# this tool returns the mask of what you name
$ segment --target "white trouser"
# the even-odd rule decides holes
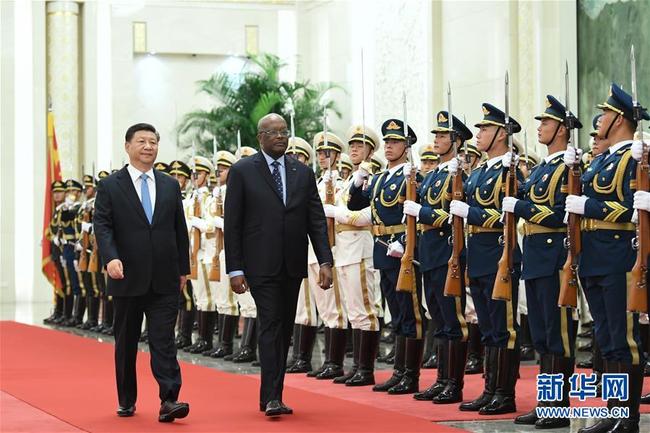
[[[225,258],[225,252],[223,249],[219,254],[221,273],[220,281],[215,283],[216,287],[215,300],[218,313],[228,315],[237,316],[239,312],[236,293],[232,291],[229,278],[226,273]]]
[[[311,290],[310,290],[308,278],[304,278],[301,284],[296,311],[295,323],[300,325],[309,326],[318,326],[318,317],[315,300]]]
[[[200,249],[197,255],[198,266],[197,279],[192,281],[193,295],[197,310],[208,312],[213,312],[217,310],[216,299],[216,293],[218,289],[218,285],[217,282],[210,282],[208,278],[210,268],[209,264],[204,263],[203,257],[204,255],[204,250]]]
[[[237,294],[236,297],[239,307],[240,315],[245,318],[257,318],[257,311],[255,303],[250,291],[246,291],[245,293],[241,294]]]
[[[390,314],[387,308],[385,310],[383,307],[383,302],[382,304],[383,296],[381,291],[380,280],[380,272],[373,268],[373,275],[374,283],[373,287],[374,291],[374,303],[378,318],[384,318],[386,324],[390,321]]]
[[[366,331],[375,331],[379,329],[379,324],[375,304],[374,271],[371,258],[366,258],[362,262],[339,267],[335,267],[338,279],[338,284],[342,292],[349,321],[353,329],[360,329]]]
[[[321,289],[318,285],[318,281],[320,266],[317,262],[308,266],[308,276],[311,293],[316,302],[316,307],[326,327],[330,328],[347,329],[348,324],[347,313],[345,309],[345,302],[344,295],[341,289],[336,272],[333,273],[333,284],[331,288],[327,290]]]

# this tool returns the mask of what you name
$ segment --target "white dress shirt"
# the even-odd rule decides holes
[[[153,168],[148,170],[145,174],[147,175],[147,184],[151,201],[152,217],[155,210],[156,194],[156,189],[154,173],[153,174]],[[142,203],[141,190],[141,186],[142,180],[140,177],[143,173],[129,164],[127,168],[137,194]]]

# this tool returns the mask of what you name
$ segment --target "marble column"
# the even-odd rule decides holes
[[[74,1],[52,1],[47,3],[47,81],[48,95],[54,112],[56,133],[63,179],[73,177],[80,178],[79,165],[80,156],[79,137],[79,47],[78,39],[79,31],[79,4]]]

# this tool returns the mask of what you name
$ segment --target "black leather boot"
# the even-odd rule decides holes
[[[437,351],[436,344],[437,342],[434,336],[435,334],[435,325],[433,324],[433,320],[429,320],[424,317],[424,321],[423,325],[426,330],[425,334],[424,353],[423,358],[424,362],[422,368],[427,369],[435,368],[431,366],[433,362],[437,362],[436,359]]]
[[[299,357],[299,350],[300,328],[301,325],[294,323],[293,327],[291,340],[292,352],[291,358],[288,361],[286,366],[287,370],[291,368],[298,359]]]
[[[482,374],[484,370],[484,348],[481,341],[481,333],[478,324],[470,324],[468,326],[468,331],[469,335],[468,340],[468,357],[465,369],[465,374],[471,375],[472,374]]]
[[[257,319],[248,317],[244,319],[243,330],[240,349],[238,353],[233,357],[232,361],[235,363],[246,363],[255,361],[257,358],[256,354],[257,352]]]
[[[498,352],[497,348],[486,346],[485,349],[485,364],[484,385],[484,389],[481,395],[477,398],[469,402],[463,403],[458,407],[462,411],[478,411],[492,400],[496,391],[497,373],[497,362]]]
[[[375,384],[374,373],[374,364],[378,347],[380,335],[380,331],[360,331],[359,342],[359,349],[358,368],[353,376],[345,382],[346,386],[362,386],[373,385]]]
[[[405,360],[405,370],[399,383],[388,389],[388,394],[395,395],[408,394],[412,394],[419,391],[419,384],[420,370],[422,365],[422,361],[424,345],[424,339],[408,338],[407,336],[405,346],[406,353]]]
[[[599,420],[590,426],[579,429],[577,433],[607,433],[614,427],[618,420],[611,418],[604,418]],[[618,363],[602,360],[602,370],[598,373],[618,373]],[[610,399],[607,402],[607,406],[610,410],[617,405],[618,401]]]
[[[548,373],[553,374],[563,373],[563,383],[564,381],[562,400],[558,402],[547,402],[548,406],[555,407],[570,407],[569,395],[570,387],[569,379],[574,371],[575,359],[554,355],[547,355],[550,359],[548,362]],[[535,429],[552,429],[566,427],[570,426],[570,419],[566,418],[540,418],[535,423]]]
[[[204,311],[197,311],[198,333],[196,341],[192,345],[188,346],[183,349],[185,352],[192,353],[201,353],[196,351],[198,347],[205,347],[207,343],[206,344],[205,337],[205,330],[206,326],[205,322],[207,318]],[[212,338],[210,335],[210,339]]]
[[[593,351],[593,365],[592,370],[594,374],[598,377],[597,390],[597,395],[599,398],[602,394],[602,375],[605,370],[605,362],[603,358],[599,347],[594,336]]]
[[[425,358],[423,363],[422,368],[429,369],[434,369],[438,368],[439,362],[439,353],[437,348],[442,345],[447,346],[448,340],[439,338],[434,338],[433,346],[435,350],[432,353],[429,358]]]
[[[43,320],[43,324],[53,324],[63,316],[63,312],[64,298],[61,296],[54,294],[55,298],[54,309],[51,315]]]
[[[383,355],[379,355],[377,358],[377,361],[383,363],[392,364],[394,363],[395,353],[395,347],[396,343],[397,342],[393,341],[391,348],[389,352]]]
[[[72,327],[76,326],[79,322],[77,320],[78,312],[80,308],[80,303],[81,295],[72,295],[66,299],[66,310],[64,311],[67,318],[61,325],[67,327]],[[70,311],[67,310],[70,309]]]
[[[331,335],[326,326],[323,330],[324,334],[324,348],[323,352],[326,356],[329,352],[330,341]],[[319,368],[315,370],[311,370],[307,373],[307,377],[315,377],[323,371],[327,367],[328,363],[327,357]]]
[[[233,353],[233,343],[239,322],[239,316],[221,314],[219,317],[223,317],[223,321],[220,323],[219,334],[219,343],[216,348],[206,351],[205,355],[214,358],[222,358]]]
[[[447,363],[448,373],[448,380],[444,390],[437,395],[433,400],[433,404],[448,404],[461,402],[463,398],[463,393],[465,369],[467,353],[467,343],[459,340],[451,340],[448,344],[448,359]]]
[[[447,387],[449,367],[449,344],[436,344],[435,346],[437,353],[436,357],[438,365],[437,370],[437,377],[435,382],[429,387],[423,391],[415,393],[413,397],[415,400],[424,401],[431,401]]]
[[[89,330],[97,326],[98,322],[99,308],[99,302],[100,300],[98,296],[94,296],[91,294],[89,294],[86,299],[87,309],[87,319],[80,327],[80,329]]]
[[[528,323],[527,314],[521,314],[520,317],[521,346],[520,351],[520,361],[530,361],[535,359],[535,351],[532,342],[532,338],[530,333],[530,329]]]
[[[286,373],[309,373],[312,369],[311,361],[318,328],[315,326],[298,325],[298,332],[294,334],[294,345],[297,346],[297,357],[292,366],[287,368]]]
[[[497,385],[495,394],[490,402],[479,410],[479,415],[495,415],[516,412],[515,395],[515,388],[519,372],[519,362],[520,352],[519,348],[512,349],[502,348],[497,348]]]
[[[397,335],[395,339],[395,347],[394,368],[392,376],[385,382],[378,384],[373,387],[373,391],[378,392],[386,392],[395,385],[397,385],[401,380],[405,370],[405,349],[406,337],[399,335]]]
[[[353,364],[351,369],[345,374],[334,379],[333,382],[337,384],[344,384],[351,378],[355,375],[357,370],[359,366],[360,348],[360,340],[362,331],[359,329],[352,329],[352,340]]]
[[[330,328],[330,344],[326,357],[328,361],[327,365],[323,371],[315,377],[319,380],[333,379],[335,378],[344,375],[343,364],[345,356],[346,346],[347,329]]]
[[[628,375],[629,392],[628,401],[620,402],[619,406],[628,408],[630,417],[618,419],[615,425],[608,433],[639,433],[639,424],[640,418],[639,409],[643,383],[643,365],[636,365],[625,363],[620,363],[619,372]]]
[[[193,310],[188,311],[185,309],[181,309],[180,314],[179,327],[176,339],[176,347],[179,349],[187,347],[192,345],[193,322],[195,313]]]
[[[103,319],[102,320],[102,328],[101,333],[108,335],[113,335],[114,331],[113,332],[114,316],[114,307],[112,299],[105,294],[106,301]]]

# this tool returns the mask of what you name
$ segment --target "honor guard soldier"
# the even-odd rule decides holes
[[[515,157],[508,151],[505,113],[491,104],[483,103],[483,119],[475,125],[479,130],[476,139],[477,148],[488,154],[488,159],[472,172],[465,185],[465,195],[467,202],[453,200],[450,205],[450,213],[467,219],[467,231],[469,235],[467,243],[467,274],[486,353],[484,390],[477,399],[460,405],[461,411],[478,411],[482,416],[516,412],[515,389],[519,366],[519,342],[517,337],[516,308],[521,256],[516,240],[513,250],[509,301],[492,299],[497,274],[498,263],[503,253],[503,247],[500,240],[504,232],[501,220],[501,205],[504,195],[504,177],[511,164],[516,164]],[[520,132],[521,126],[510,116],[513,132]],[[522,183],[521,173],[517,172],[519,184]]]
[[[98,326],[98,319],[101,293],[104,288],[104,280],[99,263],[99,256],[94,238],[94,234],[92,230],[92,221],[94,208],[96,181],[93,175],[83,175],[84,194],[86,201],[80,206],[77,218],[81,233],[80,239],[77,244],[77,248],[79,251],[79,267],[82,278],[83,284],[86,290],[86,304],[88,313],[86,321],[77,327],[85,330],[89,330]]]
[[[238,160],[239,160],[246,157],[251,156],[257,153],[257,150],[252,147],[248,146],[243,146],[239,148],[238,148],[235,153],[234,155],[237,161]]]
[[[319,314],[325,326],[325,361],[320,369],[309,372],[307,376],[314,377],[320,380],[333,379],[344,375],[343,364],[345,356],[347,339],[348,319],[344,299],[344,292],[335,272],[332,289],[325,291],[319,289],[318,282],[318,275],[320,267],[312,248],[309,248],[308,265],[309,285]],[[335,134],[328,132],[320,132],[315,135],[313,141],[322,175],[317,182],[318,191],[323,204],[334,204],[343,184],[337,169],[338,162],[341,154],[347,152],[347,145]],[[334,224],[335,215],[325,206],[325,217]],[[336,259],[336,232],[331,240],[333,253]],[[338,266],[334,260],[334,266]]]
[[[194,320],[196,313],[196,306],[193,297],[192,282],[188,278],[184,287],[183,287],[179,296],[179,306],[178,329],[175,343],[177,348],[180,349],[191,345],[193,326]],[[189,208],[187,204],[187,193],[191,176],[191,169],[187,164],[179,160],[174,160],[169,163],[168,174],[177,179],[181,192],[185,210],[187,215]]]
[[[193,293],[198,313],[198,320],[199,328],[197,341],[183,350],[194,354],[210,353],[213,349],[213,337],[217,316],[215,297],[216,283],[209,281],[208,274],[209,269],[205,262],[210,263],[214,252],[214,239],[207,239],[208,224],[205,219],[206,211],[206,203],[211,195],[208,185],[210,175],[214,170],[213,164],[207,158],[200,156],[195,156],[192,161],[194,190],[189,201],[189,219],[187,219],[190,229],[192,275],[189,277],[192,281]]]
[[[364,190],[364,186],[370,173],[361,167],[355,173],[348,203],[349,210],[360,210],[371,206],[374,239],[373,260],[374,267],[380,271],[380,285],[390,311],[395,338],[394,374],[385,382],[374,386],[373,391],[394,394],[405,394],[417,392],[419,387],[419,377],[423,354],[423,340],[422,317],[420,296],[419,271],[415,276],[416,287],[414,293],[396,290],[404,248],[402,238],[406,231],[406,226],[402,221],[407,177],[411,170],[411,164],[406,162],[409,149],[406,136],[410,145],[416,144],[417,138],[410,126],[405,132],[403,120],[389,119],[382,124],[385,157],[388,161],[388,169],[380,174],[375,176]]]
[[[79,323],[76,319],[81,308],[81,302],[85,301],[79,274],[75,250],[76,243],[79,238],[79,232],[77,224],[77,215],[80,205],[79,199],[82,189],[81,183],[69,178],[65,183],[65,201],[57,207],[55,219],[56,228],[54,241],[61,250],[61,262],[63,267],[65,283],[64,313],[65,321],[60,324],[64,326],[75,326]]]
[[[561,400],[548,404],[569,407],[569,379],[574,370],[575,352],[575,334],[577,327],[571,307],[558,307],[560,288],[560,273],[566,260],[564,210],[565,203],[567,170],[562,160],[570,138],[570,131],[566,126],[566,109],[553,95],[547,95],[545,112],[534,118],[541,122],[537,129],[539,142],[547,147],[548,154],[540,165],[534,168],[523,187],[522,198],[507,197],[503,199],[503,210],[525,220],[523,227],[523,262],[521,278],[525,281],[528,319],[527,321],[535,350],[540,354],[540,374],[563,374],[564,384]],[[529,412],[516,418],[514,423],[533,425],[544,429],[569,426],[569,418],[538,418],[535,409]],[[576,128],[582,126],[576,118]]]
[[[424,145],[419,149],[420,169],[422,176],[424,176],[436,168],[440,162],[440,156],[434,152],[435,145]]]
[[[333,251],[338,283],[340,288],[352,330],[353,365],[350,371],[334,379],[334,383],[345,384],[349,386],[359,386],[374,385],[374,363],[379,345],[380,327],[375,304],[376,296],[375,274],[372,262],[373,248],[373,238],[370,230],[372,225],[369,208],[359,211],[351,211],[347,208],[352,177],[343,181],[335,205],[324,204],[325,215],[333,215],[336,221],[336,246]],[[370,170],[370,158],[379,142],[377,134],[365,125],[354,125],[348,130],[347,139],[350,168],[363,166]],[[348,155],[342,154],[343,159]]]
[[[339,172],[341,180],[346,181],[348,180],[351,174],[354,170],[354,167],[349,155],[344,153],[340,155],[338,167]]]
[[[439,157],[441,163],[426,176],[419,189],[419,203],[407,200],[404,204],[404,214],[414,216],[418,219],[420,233],[418,246],[420,267],[424,280],[425,299],[437,330],[434,336],[441,341],[436,347],[437,353],[437,381],[423,392],[414,394],[415,400],[426,400],[441,404],[455,403],[461,401],[464,382],[464,368],[466,360],[468,331],[464,315],[464,264],[461,259],[459,270],[462,290],[459,296],[446,296],[444,292],[448,269],[448,263],[452,254],[453,244],[448,240],[452,238],[452,227],[449,221],[449,206],[452,196],[452,175],[458,172],[463,176],[463,172],[459,168],[458,160],[454,158],[454,146],[460,149],[465,141],[472,138],[472,134],[464,124],[454,116],[453,121],[454,138],[452,143],[451,133],[452,129],[448,111],[440,111],[437,116],[437,124],[431,132],[436,135],[433,150]]]
[[[224,359],[239,363],[255,362],[257,358],[257,310],[255,302],[249,290],[241,294],[235,294],[237,302],[239,306],[239,313],[243,320],[243,330],[239,350],[230,355],[224,356]],[[232,163],[228,166],[229,160],[228,153],[222,155],[220,151],[218,161],[218,168],[221,184],[224,189],[224,193],[221,197],[225,197],[225,190],[228,173]],[[256,154],[257,150],[245,145],[241,150],[239,159],[245,158]],[[222,264],[222,269],[225,269],[225,255]],[[228,292],[233,293],[228,284],[227,286]],[[220,303],[218,301],[217,306],[219,310]]]
[[[164,162],[157,162],[154,164],[154,168],[157,170],[166,174],[169,174],[170,166],[170,165]]]
[[[50,259],[56,267],[59,281],[54,286],[54,310],[52,314],[43,320],[44,324],[60,324],[64,319],[64,307],[65,289],[66,285],[64,279],[64,272],[61,259],[61,253],[60,246],[54,242],[55,237],[57,234],[57,226],[56,222],[58,217],[57,209],[64,199],[65,195],[65,184],[59,180],[51,182],[52,204],[53,211],[50,220],[47,232],[47,239],[50,244]]]
[[[630,246],[635,234],[635,225],[631,223],[633,212],[633,199],[636,188],[636,163],[630,151],[636,125],[634,118],[632,97],[613,82],[607,100],[597,106],[604,111],[599,123],[598,136],[608,141],[602,145],[603,154],[593,161],[582,177],[582,195],[569,195],[566,199],[566,212],[582,215],[582,251],[579,263],[579,273],[593,319],[596,338],[604,360],[604,373],[623,373],[628,375],[629,397],[627,401],[607,400],[608,409],[619,405],[629,408],[629,418],[621,419],[610,418],[602,419],[592,426],[580,429],[580,433],[621,432],[638,431],[639,415],[639,402],[642,387],[644,358],[639,335],[638,314],[627,312],[627,284],[626,273],[631,270],[637,254]],[[571,167],[581,156],[572,146],[565,154],[565,163]],[[645,109],[642,113],[644,119],[650,119]]]
[[[316,309],[316,302],[309,285],[309,279],[305,277],[301,285],[298,298],[296,314],[293,332],[293,355],[287,366],[286,373],[307,373],[312,371],[312,367],[311,360],[316,337],[318,322],[318,315]],[[288,141],[288,145],[286,153],[297,159],[309,167],[314,158],[314,153],[312,148],[307,141],[299,137],[291,137]]]

